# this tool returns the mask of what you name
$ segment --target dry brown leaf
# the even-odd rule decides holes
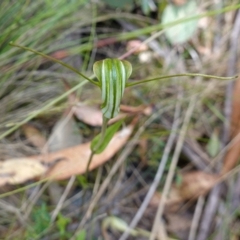
[[[79,120],[89,125],[94,126],[101,126],[102,124],[102,112],[98,109],[94,107],[83,104],[77,104],[77,106],[75,106],[72,108],[75,115]]]
[[[93,107],[87,106],[82,104],[79,106],[73,107],[74,111],[75,114],[78,119],[92,126],[102,126],[103,123],[102,114],[101,110]],[[126,114],[124,114],[120,113],[119,115],[109,121],[109,124],[111,124],[120,120],[126,117]]]
[[[34,146],[39,148],[43,148],[45,145],[47,141],[45,137],[43,135],[38,129],[33,126],[29,124],[26,124],[22,126],[22,131],[23,129],[24,134],[30,143]]]
[[[182,180],[180,184],[180,185],[173,184],[172,186],[166,202],[166,205],[171,207],[178,204],[182,203],[184,201],[197,199],[199,196],[207,194],[215,185],[219,180],[220,175],[216,175],[207,173],[200,171],[192,171],[194,172],[189,172],[182,175]],[[155,194],[151,201],[151,205],[154,206],[158,205],[161,198],[161,194],[159,193],[155,193]]]
[[[233,91],[232,108],[231,126],[231,133],[232,137],[236,136],[240,131],[240,77],[239,79],[235,81],[234,92]]]
[[[90,146],[91,142],[87,142],[89,143],[82,144],[78,146],[66,149],[53,153],[47,154],[49,155],[44,156],[44,162],[52,162],[58,159],[62,159],[47,173],[47,177],[58,179],[64,179],[68,178],[73,175],[85,173],[89,158],[91,153]],[[126,127],[116,134],[110,142],[106,149],[100,154],[94,155],[94,156],[90,165],[89,170],[92,170],[103,164],[111,158],[117,152],[125,145],[131,134],[133,130],[134,126],[130,125],[131,126]]]
[[[0,186],[8,183],[10,184],[14,184],[22,182],[40,176],[45,173],[44,177],[48,177],[56,180],[65,179],[77,174],[81,174],[85,173],[91,152],[90,147],[90,142],[76,146],[51,153],[39,155],[23,158],[6,160],[6,161],[1,163],[0,168]],[[124,128],[120,131],[116,133],[110,142],[105,150],[100,154],[94,155],[94,156],[90,165],[89,170],[92,170],[103,164],[113,157],[119,150],[123,148],[132,133],[136,120],[134,123]],[[46,166],[49,166],[48,173]]]
[[[75,115],[79,120],[91,126],[102,126],[103,121],[102,120],[102,114],[101,110],[94,107],[83,104],[77,104],[77,106],[75,106],[72,108]],[[116,117],[114,118],[109,121],[109,124],[111,124],[120,120],[126,117],[126,114],[121,113]]]
[[[152,107],[150,106],[142,105],[138,106],[134,107],[136,106],[120,105],[120,109],[121,111],[130,113],[135,114],[143,113],[144,114],[147,116],[151,115],[152,111]]]
[[[221,173],[223,175],[227,173],[235,167],[239,160],[240,152],[240,131],[239,134],[235,140],[234,144],[232,145],[226,154],[224,161],[223,167]]]
[[[94,106],[91,106],[83,103],[79,103],[79,101],[77,97],[75,92],[74,92],[68,95],[68,101],[70,105],[71,107],[72,105],[72,111],[76,118],[85,123],[91,126],[102,126],[103,121],[102,120],[102,113],[100,109]],[[69,84],[66,80],[63,80],[64,86],[67,92],[70,88],[71,88]]]
[[[43,174],[47,171],[47,167],[39,161],[35,161],[35,159],[27,158],[20,158],[16,159],[10,159],[3,162],[0,162],[0,186],[2,186],[6,184],[18,184],[22,183],[26,181],[42,175]]]
[[[91,126],[102,126],[103,121],[102,118],[102,113],[100,109],[94,106],[91,106],[83,103],[79,103],[76,95],[75,92],[74,92],[69,95],[68,96],[68,101],[69,103],[72,107],[72,111],[76,118],[81,121]],[[63,80],[64,85],[67,92],[70,88],[70,87],[69,83],[65,80]]]
[[[168,196],[167,200],[165,204],[165,212],[177,212],[179,209],[184,200],[183,199],[179,192],[176,188],[172,187]],[[155,192],[151,200],[149,205],[154,208],[157,208],[161,199],[161,193],[157,192]]]
[[[139,40],[132,40],[128,41],[127,45],[126,49],[127,47],[127,51],[131,51],[133,49],[134,51],[132,52],[136,54],[142,52],[143,52],[148,50],[148,46],[149,45],[145,44]]]
[[[224,174],[228,172],[233,169],[236,165],[239,159],[240,153],[240,93],[240,79],[238,79],[235,83],[234,91],[233,95],[232,106],[231,127],[231,137],[232,141],[235,137],[234,143],[228,151],[225,157],[223,167],[221,173],[222,174]]]
[[[194,172],[185,173],[182,177],[182,181],[180,186],[173,186],[177,189],[184,200],[193,199],[195,199],[202,195],[204,195],[209,192],[208,191],[212,189],[219,179],[219,175],[211,174],[200,171],[192,171]]]

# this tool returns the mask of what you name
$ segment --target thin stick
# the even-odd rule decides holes
[[[204,205],[205,199],[203,196],[200,196],[198,199],[194,214],[193,219],[192,221],[189,235],[188,240],[195,240],[196,238],[197,229],[199,224],[200,216],[201,218],[202,210]]]
[[[222,80],[231,80],[237,78],[238,78],[238,76],[226,77],[222,77],[211,75],[202,74],[194,73],[184,73],[182,74],[178,74],[163,76],[150,79],[146,79],[137,81],[138,82],[133,82],[127,83],[127,85],[125,86],[129,87],[144,83],[153,81],[177,77],[195,77],[212,78]]]
[[[157,214],[156,214],[151,234],[150,239],[150,240],[154,240],[157,232],[158,232],[158,223],[162,216],[165,204],[167,197],[167,193],[168,195],[173,180],[175,169],[177,165],[179,157],[184,141],[188,128],[189,123],[195,106],[195,104],[197,97],[193,96],[190,101],[185,117],[182,127],[180,131],[179,136],[177,143],[172,160],[169,171],[163,191],[162,195],[161,200],[159,203]]]
[[[27,221],[25,217],[22,213],[21,209],[17,208],[18,207],[13,206],[9,203],[7,201],[1,200],[0,201],[0,207],[2,210],[0,211],[6,211],[12,214],[15,214],[17,218],[22,225],[26,227],[27,225]]]
[[[208,237],[210,230],[211,224],[216,213],[220,198],[221,185],[217,185],[212,190],[209,195],[208,200],[206,204],[200,225],[198,235],[196,239],[199,240],[204,240]],[[228,64],[228,75],[236,73],[237,54],[237,50],[239,42],[240,30],[239,25],[240,27],[240,10],[238,10],[237,16],[234,24],[231,36],[230,43],[230,52]],[[229,139],[231,110],[232,93],[233,85],[234,84],[230,83],[227,87],[225,95],[226,95],[225,105],[224,107],[225,119],[223,131],[222,143],[224,147]],[[224,158],[225,151],[224,153],[221,157],[221,162]],[[220,166],[220,164],[217,165]]]
[[[24,213],[24,215],[25,219],[29,219],[28,218],[31,213],[34,206],[43,193],[46,189],[51,183],[51,181],[49,181],[45,183],[41,188],[34,196],[34,198],[29,201],[28,200],[28,204],[24,206],[23,204],[22,210]],[[25,206],[25,210],[24,208]]]
[[[53,213],[52,214],[51,218],[51,222],[54,222],[55,221],[57,216],[62,208],[63,205],[66,198],[69,193],[76,178],[75,176],[71,176],[70,180],[69,180],[67,185],[57,205]]]
[[[101,117],[103,117],[103,121],[101,131],[101,135],[99,140],[97,144],[94,149],[93,149],[89,158],[86,170],[86,176],[88,176],[90,164],[91,164],[93,157],[98,149],[104,141],[106,132],[107,126],[109,119],[103,116]]]
[[[146,196],[144,200],[130,224],[129,229],[125,230],[125,231],[119,240],[124,240],[128,238],[129,236],[130,231],[135,228],[145,211],[148,205],[160,182],[164,172],[165,166],[167,162],[170,152],[175,141],[176,136],[177,134],[177,130],[179,126],[180,120],[179,122],[180,110],[180,101],[178,101],[176,105],[175,113],[174,117],[174,121],[171,132],[166,145],[162,158],[158,167],[158,169],[153,182],[150,187]]]

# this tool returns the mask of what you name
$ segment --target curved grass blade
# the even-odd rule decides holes
[[[8,43],[12,46],[17,47],[24,50],[29,51],[33,53],[48,59],[51,61],[55,62],[67,68],[76,73],[87,80],[93,84],[97,86],[99,86],[99,83],[94,81],[94,80],[91,79],[86,76],[73,67],[57,59],[50,56],[46,55],[43,53],[37,51],[33,49],[19,45],[16,44],[12,42]]]
[[[237,76],[226,77],[222,77],[211,75],[202,74],[194,73],[186,73],[182,74],[178,74],[163,76],[150,79],[146,79],[134,82],[130,82],[126,84],[126,87],[130,87],[136,85],[137,85],[148,82],[159,80],[171,78],[176,77],[195,77],[212,78],[222,80],[231,80],[239,77]]]

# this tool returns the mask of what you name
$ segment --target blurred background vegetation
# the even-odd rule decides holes
[[[122,102],[125,106],[142,106],[151,108],[150,114],[141,114],[134,132],[135,144],[125,156],[125,162],[121,164],[113,176],[109,177],[110,171],[121,156],[119,151],[109,162],[95,170],[87,178],[84,174],[66,180],[43,183],[33,179],[21,184],[2,186],[0,198],[0,239],[120,239],[148,239],[155,223],[162,230],[157,239],[203,240],[208,239],[236,240],[240,238],[240,222],[239,215],[240,197],[238,165],[239,149],[225,148],[239,133],[239,99],[232,97],[240,94],[233,91],[239,86],[238,81],[222,81],[211,79],[185,77],[153,82],[127,89]],[[91,77],[93,63],[104,58],[124,58],[132,63],[133,67],[132,81],[164,75],[191,72],[222,76],[233,76],[239,73],[240,66],[238,58],[240,53],[239,31],[240,27],[239,0],[216,1],[186,0],[98,0],[60,0],[56,1],[44,0],[33,1],[29,0],[0,0],[0,161],[43,153],[43,148],[31,140],[33,133],[29,133],[29,127],[42,139],[50,139],[62,118],[66,117],[66,111],[71,105],[69,97],[60,97],[71,88],[76,87],[74,95],[81,103],[99,108],[101,103],[100,90],[90,84],[75,87],[84,80],[68,69],[37,55],[9,45],[11,41],[17,44],[34,49],[69,64],[86,75]],[[58,130],[63,142],[55,138],[49,150],[55,151],[90,141],[100,130],[99,126],[94,126],[76,116],[72,116],[71,131]],[[158,188],[147,209],[143,211],[135,232],[124,238],[123,234],[139,209],[155,178],[162,159],[166,158],[161,180],[155,187]],[[174,173],[173,185],[181,194],[164,208],[162,221],[154,219],[159,208],[160,194],[170,173]],[[94,203],[94,208],[87,220],[83,220],[89,206],[107,178],[111,179],[98,201]],[[169,137],[173,132],[175,135],[168,156],[166,150]],[[233,151],[235,158],[230,160],[227,151]],[[177,162],[172,170],[170,164],[176,158]],[[126,119],[126,124],[131,123],[132,115]],[[0,178],[7,177],[1,172]],[[88,118],[96,118],[89,113]],[[217,182],[226,181],[216,186]],[[123,149],[129,146],[130,140]]]

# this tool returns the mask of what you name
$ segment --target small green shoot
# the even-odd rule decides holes
[[[76,177],[77,181],[79,184],[83,189],[87,189],[89,185],[87,178],[83,175],[79,175],[77,176]]]
[[[32,214],[33,223],[34,223],[33,227],[28,229],[27,230],[26,235],[26,239],[31,239],[36,237],[43,232],[49,228],[51,223],[51,217],[45,203],[44,202],[41,206],[35,209],[34,210]]]
[[[68,231],[67,233],[67,229],[66,229],[68,224],[71,222],[71,219],[64,216],[60,213],[58,215],[58,220],[57,218],[56,224],[60,234],[61,238],[70,237]]]

